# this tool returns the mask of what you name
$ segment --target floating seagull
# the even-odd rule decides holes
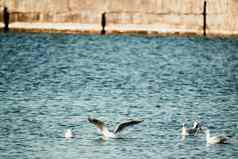
[[[193,129],[197,129],[197,133],[196,131],[195,135],[200,132],[202,132],[203,134],[204,131],[200,123],[196,120],[194,120],[193,123]]]
[[[183,125],[181,135],[183,136],[192,135],[196,135],[201,128],[200,124],[196,121],[193,122],[193,127],[191,128],[187,128],[185,127],[185,123],[183,123]]]
[[[227,142],[228,140],[225,136],[221,135],[215,136],[210,137],[210,130],[208,129],[207,128],[205,132],[206,134],[206,140],[208,144],[225,144],[229,143]]]
[[[75,137],[74,136],[71,129],[66,129],[64,136],[67,140],[68,139]]]
[[[88,120],[91,123],[95,125],[96,125],[96,127],[98,131],[105,139],[112,138],[117,138],[119,133],[126,128],[126,127],[135,125],[140,123],[144,121],[142,120],[130,120],[126,122],[121,123],[115,128],[113,132],[110,132],[105,125],[104,122],[101,121],[95,118],[93,118],[89,117]]]

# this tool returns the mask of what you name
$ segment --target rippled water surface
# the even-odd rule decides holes
[[[222,38],[152,37],[114,36],[90,36],[46,34],[14,33],[6,34],[0,33],[0,159],[64,159],[68,158],[109,159],[114,158],[118,159],[179,158],[215,158],[219,159],[238,158],[238,38]],[[95,116],[106,122],[110,130],[117,124],[130,118],[143,118],[144,122],[123,132],[122,139],[104,141],[97,133],[94,125],[89,124],[86,118],[90,115]],[[191,127],[193,119],[199,120],[204,127],[208,127],[212,134],[220,133],[231,136],[231,144],[223,145],[207,145],[203,134],[181,140],[180,129],[184,121]],[[77,138],[67,140],[63,138],[66,128],[72,128]]]

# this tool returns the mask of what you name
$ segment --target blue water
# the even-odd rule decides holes
[[[0,33],[0,159],[74,159],[78,158],[91,159],[122,159],[197,158],[212,158],[223,159],[238,158],[238,38],[224,38],[150,37],[122,36],[89,36],[54,34],[11,33],[7,34]],[[123,139],[105,141],[98,135],[94,126],[86,121],[89,115],[93,116],[105,121],[110,129],[120,122],[133,118],[143,118],[144,122],[127,130],[122,134]],[[180,129],[183,121],[190,127],[194,119],[199,120],[204,127],[208,127],[213,135],[219,133],[231,136],[231,144],[223,145],[207,145],[203,134],[181,140]],[[66,128],[71,128],[76,135],[74,139],[67,140],[63,138]]]

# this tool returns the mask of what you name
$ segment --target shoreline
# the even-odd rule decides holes
[[[46,33],[54,33],[77,34],[86,34],[91,35],[95,34],[96,35],[101,34],[101,26],[97,24],[92,24],[70,23],[37,23],[15,22],[9,24],[9,31],[12,32],[23,32]],[[106,32],[106,35],[116,34],[119,35],[129,34],[130,35],[134,35],[157,36],[169,36],[173,35],[178,36],[203,36],[203,31],[199,30],[185,29],[175,29],[167,27],[158,27],[158,25],[148,25],[128,24],[112,24],[114,25],[110,25],[105,28]],[[229,31],[214,30],[212,31],[207,30],[207,37],[238,37],[238,32],[234,31],[233,32]],[[3,30],[4,25],[1,22],[0,25],[1,30]]]

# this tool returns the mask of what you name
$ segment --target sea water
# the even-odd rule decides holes
[[[171,37],[116,36],[107,36],[22,33],[0,33],[0,159],[74,159],[78,158],[87,159],[121,159],[210,158],[223,159],[238,158],[238,38]],[[96,130],[95,126],[87,121],[88,116],[96,117],[105,122],[109,129],[113,130],[115,126],[121,122],[131,119],[144,119],[144,122],[122,132],[121,139],[109,140],[103,140]],[[181,133],[182,122],[191,128],[193,120],[198,120],[203,126],[210,129],[211,134],[223,134],[229,136],[231,144],[223,145],[207,145],[205,135],[190,136],[182,140]],[[71,128],[76,137],[72,139],[64,139],[64,130]]]

